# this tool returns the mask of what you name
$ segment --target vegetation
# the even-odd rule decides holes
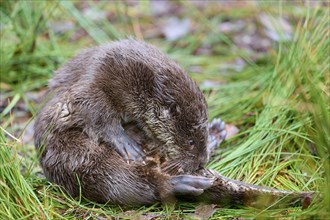
[[[134,5],[118,1],[113,2],[101,1],[10,1],[2,0],[0,10],[1,49],[0,54],[1,61],[0,144],[0,219],[51,219],[70,218],[103,219],[115,217],[149,219],[198,218],[196,208],[199,204],[181,203],[171,206],[157,204],[151,206],[132,209],[115,206],[96,204],[84,199],[72,199],[43,177],[29,133],[47,84],[54,71],[83,48],[130,36],[146,40],[158,46],[181,64],[201,86],[208,100],[210,118],[220,117],[228,123],[239,128],[240,132],[226,141],[215,153],[209,167],[231,178],[259,185],[295,191],[316,191],[323,195],[314,200],[308,209],[294,208],[258,210],[246,207],[234,209],[216,207],[211,219],[240,217],[244,219],[268,217],[294,219],[309,218],[326,219],[330,217],[330,197],[328,192],[330,188],[329,135],[330,130],[329,107],[329,86],[330,82],[329,65],[329,14],[326,3],[314,4],[310,2],[305,4],[277,3],[272,4],[243,2],[230,4],[210,2],[202,6],[197,3],[186,1],[168,3],[172,9],[160,14],[157,7],[148,1],[142,1]],[[163,31],[167,17],[187,18],[191,23],[190,33],[171,41]],[[272,44],[261,47],[265,39]],[[250,37],[250,43],[243,42],[246,36]]]

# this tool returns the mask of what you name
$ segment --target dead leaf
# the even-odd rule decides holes
[[[167,40],[172,41],[176,40],[186,35],[190,32],[191,25],[191,21],[187,18],[182,20],[177,18],[169,18],[166,23],[163,27],[162,30]]]
[[[214,81],[206,80],[202,82],[200,86],[203,88],[216,88],[222,85],[224,83]]]
[[[165,0],[166,1],[152,1],[154,0],[150,1],[150,10],[152,14],[152,15],[156,16],[160,16],[168,14],[171,10],[172,7],[171,6],[170,2]]]
[[[219,25],[219,31],[222,33],[229,33],[241,31],[245,26],[246,28],[246,22],[242,20],[238,20],[238,21],[229,22],[228,20],[228,22],[224,22]]]
[[[292,32],[293,32],[290,24],[288,21],[281,17],[272,17],[262,13],[259,17],[260,22],[262,23],[265,28],[265,32],[268,37],[273,40],[278,42],[283,41],[287,41],[292,39]]]
[[[192,214],[192,216],[198,218],[196,219],[204,220],[209,219],[215,213],[216,209],[215,210],[216,205],[214,204],[199,204],[196,209],[194,214]]]
[[[63,21],[59,22],[49,22],[48,25],[49,29],[50,29],[57,34],[63,34],[74,29],[75,25],[72,21]]]
[[[122,213],[124,218],[126,219],[139,220],[151,220],[156,219],[162,217],[162,214],[149,213],[145,213],[133,210],[129,210]]]
[[[128,210],[126,211],[122,213],[121,212],[121,217],[123,217],[127,219],[135,219],[139,218],[142,214],[143,213],[133,210]]]
[[[225,127],[226,132],[227,130],[227,134],[225,140],[226,140],[236,135],[237,133],[238,135],[239,129],[234,125],[230,124],[226,124]]]

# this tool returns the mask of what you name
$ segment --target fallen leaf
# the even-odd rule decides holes
[[[57,34],[64,34],[64,33],[74,29],[75,25],[72,21],[63,21],[61,22],[49,22],[48,25],[49,29],[50,29]]]
[[[293,32],[290,24],[288,21],[281,17],[272,17],[262,13],[259,17],[260,22],[262,23],[265,28],[265,32],[268,37],[273,40],[278,42],[283,41],[287,41],[292,39],[292,32]]]
[[[206,80],[202,82],[200,86],[203,88],[216,88],[222,85],[224,83],[214,81]]]
[[[124,212],[121,214],[121,215],[127,219],[135,219],[139,218],[142,214],[143,213],[133,210],[128,210]]]
[[[150,10],[152,14],[152,15],[156,16],[160,16],[168,14],[171,10],[171,6],[170,2],[165,0],[161,1],[156,1],[152,0],[151,2],[150,0]]]
[[[227,134],[225,140],[226,140],[236,135],[237,133],[238,135],[239,129],[234,125],[230,124],[226,124],[225,127],[226,132],[227,130]]]
[[[214,204],[199,204],[196,209],[194,214],[192,214],[192,216],[198,219],[203,220],[209,219],[215,213],[216,209],[215,210],[216,205]]]
[[[162,30],[164,35],[167,40],[172,41],[176,40],[188,34],[190,30],[191,26],[191,21],[188,19],[187,18],[182,20],[177,18],[169,18],[166,23],[163,27]]]
[[[219,31],[223,33],[228,33],[241,31],[245,26],[246,28],[246,22],[242,20],[237,20],[239,21],[228,22],[224,22],[219,25]]]
[[[162,214],[148,213],[143,213],[138,211],[132,210],[128,210],[123,213],[123,215],[125,219],[140,220],[149,220],[158,219],[158,218],[162,219],[163,215]]]

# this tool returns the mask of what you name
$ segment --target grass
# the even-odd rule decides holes
[[[183,1],[174,3],[186,9],[180,16],[189,17],[195,26],[194,33],[173,42],[168,42],[157,35],[146,40],[159,46],[188,70],[195,66],[199,67],[202,74],[192,69],[190,74],[203,88],[209,104],[209,118],[219,117],[240,128],[240,133],[227,141],[217,151],[208,166],[229,177],[260,185],[295,191],[318,191],[324,196],[313,202],[310,208],[303,210],[296,208],[256,210],[251,208],[231,209],[225,208],[219,209],[213,214],[212,219],[240,217],[248,219],[265,217],[295,219],[314,217],[318,219],[330,218],[330,198],[328,194],[330,180],[329,149],[329,85],[330,81],[329,66],[329,14],[325,8],[275,4],[246,5],[246,7],[214,7],[214,1],[202,12],[190,2]],[[171,206],[157,204],[132,210],[121,207],[97,204],[82,199],[76,200],[70,198],[59,189],[40,176],[40,169],[33,145],[19,142],[23,131],[15,129],[20,103],[24,104],[29,119],[33,119],[38,110],[38,105],[28,97],[29,92],[38,92],[44,89],[54,70],[83,48],[131,35],[141,38],[151,29],[157,32],[158,20],[154,21],[149,12],[149,5],[147,1],[133,7],[118,2],[110,4],[103,2],[85,2],[89,8],[99,12],[103,8],[115,16],[111,22],[98,21],[84,15],[81,9],[82,2],[58,1],[1,1],[1,85],[1,102],[7,103],[0,116],[0,219],[42,219],[81,218],[88,219],[112,217],[129,218],[146,217],[171,218],[192,218],[198,204],[181,203]],[[288,17],[293,24],[294,30],[292,41],[274,43],[270,50],[257,59],[253,59],[254,53],[238,47],[233,41],[233,36],[217,32],[220,21],[240,19],[251,21],[257,13],[261,12],[275,18],[279,16]],[[70,21],[75,25],[65,33],[57,32],[50,27],[56,22],[64,23]],[[241,71],[222,68],[237,58],[243,59],[246,64]],[[212,45],[212,53],[208,55],[196,55],[195,51],[206,43]],[[206,80],[218,82],[218,86],[210,88],[202,84]],[[31,122],[26,120],[23,127],[27,126]],[[76,37],[77,33],[82,33],[83,37]]]

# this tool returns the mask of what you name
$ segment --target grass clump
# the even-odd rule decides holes
[[[0,173],[0,192],[1,196],[0,215],[4,219],[19,219],[23,217],[27,219],[31,218],[34,216],[38,216],[42,218],[49,218],[48,214],[44,211],[46,207],[42,204],[33,190],[33,188],[29,182],[23,177],[20,171],[20,160],[21,160],[14,143],[9,144],[6,140],[2,131],[0,133],[0,162],[1,166]]]
[[[280,44],[277,54],[274,68],[260,72],[256,72],[256,76],[247,80],[245,86],[235,86],[243,82],[234,83],[219,89],[219,93],[213,96],[214,105],[226,105],[225,101],[234,97],[238,98],[228,105],[231,106],[215,110],[216,115],[228,116],[230,120],[237,120],[230,115],[233,110],[238,118],[250,117],[247,113],[254,115],[252,121],[253,125],[240,134],[245,138],[237,137],[235,149],[228,148],[224,153],[213,161],[211,167],[230,177],[241,179],[252,183],[297,191],[316,191],[323,192],[325,202],[319,205],[320,210],[313,212],[326,218],[329,214],[329,197],[327,192],[329,188],[329,104],[329,69],[328,56],[326,52],[329,48],[329,31],[327,27],[329,23],[326,15],[317,16],[318,11],[314,11],[310,17],[299,22],[292,42]],[[244,119],[243,123],[249,121]],[[235,90],[230,86],[234,86]]]

